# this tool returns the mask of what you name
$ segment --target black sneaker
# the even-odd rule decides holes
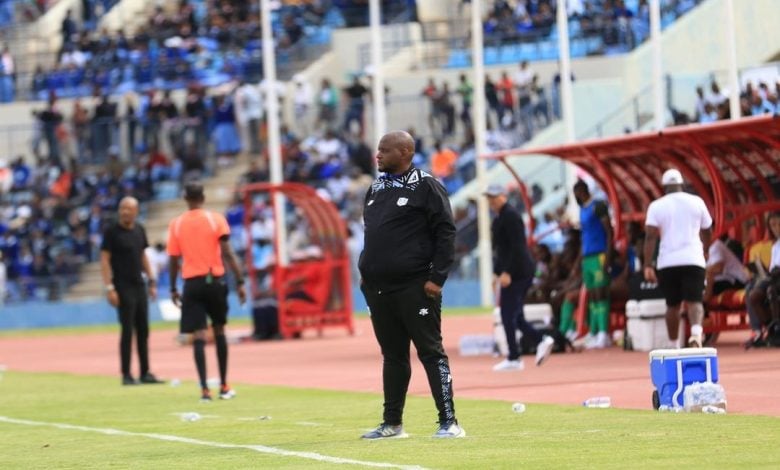
[[[122,385],[137,385],[138,381],[133,377],[129,375],[127,375],[122,377]]]
[[[159,379],[151,373],[147,373],[142,376],[141,376],[139,380],[141,384],[164,384],[165,382],[166,381],[162,380]]]
[[[767,342],[765,340],[762,335],[758,334],[757,335],[753,335],[750,339],[745,342],[744,347],[745,349],[758,348],[762,348],[767,346]]]
[[[202,394],[200,400],[201,403],[208,403],[212,402],[212,396],[210,391],[207,387],[202,390]]]

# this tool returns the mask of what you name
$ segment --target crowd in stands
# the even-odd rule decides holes
[[[717,81],[712,80],[707,91],[702,86],[696,87],[696,103],[694,112],[692,116],[677,111],[673,112],[676,124],[683,124],[691,122],[706,123],[730,119],[730,106],[728,94],[721,89]],[[741,116],[757,116],[766,114],[775,115],[780,114],[780,79],[773,83],[761,82],[757,84],[750,82],[740,91],[739,98]]]
[[[50,7],[58,0],[0,0],[0,28],[10,27],[15,24],[32,22],[47,12]]]
[[[649,22],[650,16],[648,0],[567,0],[567,13],[569,20],[571,39],[588,38],[597,38],[601,40],[602,52],[626,52],[642,42],[649,36]],[[496,0],[484,22],[485,38],[485,45],[502,45],[526,42],[534,42],[556,37],[556,22],[557,0]],[[701,0],[672,0],[662,3],[662,24],[667,24],[696,6]]]
[[[45,158],[38,159],[33,166],[20,158],[8,165],[12,178],[11,190],[0,199],[0,249],[4,263],[8,284],[5,288],[7,300],[58,300],[77,279],[79,266],[96,260],[102,232],[107,220],[114,217],[118,202],[124,195],[133,195],[143,200],[149,200],[151,188],[148,178],[116,160],[101,168],[86,168],[73,161],[66,165],[57,164]]]
[[[489,132],[489,148],[506,148],[519,145],[530,140],[537,132],[550,124],[553,118],[559,118],[558,81],[553,81],[551,88],[556,89],[549,96],[536,73],[532,70],[527,61],[522,61],[515,72],[500,71],[500,79],[494,80],[490,74],[486,74],[484,92],[488,108],[487,125]],[[446,80],[437,85],[434,79],[430,79],[420,94],[428,101],[429,110],[428,119],[430,134],[436,138],[445,139],[455,136],[458,125],[462,127],[469,140],[472,126],[472,108],[474,88],[466,74],[461,74],[457,83],[453,89]],[[499,142],[502,134],[510,138],[508,142]]]
[[[123,93],[127,91],[143,91],[153,88],[182,88],[192,83],[209,87],[235,80],[259,81],[262,77],[262,48],[259,3],[240,0],[180,0],[174,8],[168,8],[158,5],[145,24],[131,34],[121,29],[112,33],[105,29],[98,30],[85,18],[80,25],[69,10],[62,24],[63,45],[53,69],[36,68],[32,77],[30,93],[36,99],[44,99],[53,90],[60,96],[87,96],[96,88],[109,93]],[[329,43],[330,28],[345,24],[345,15],[349,18],[367,14],[367,3],[352,1],[308,1],[284,0],[271,15],[277,63],[291,66],[314,57],[321,50],[317,46]],[[415,1],[393,0],[382,6],[389,14],[400,9],[416,8]]]

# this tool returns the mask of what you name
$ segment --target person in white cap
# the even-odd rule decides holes
[[[644,276],[646,281],[659,284],[667,304],[666,320],[668,335],[671,342],[680,348],[679,333],[679,320],[682,301],[686,302],[688,318],[691,326],[691,335],[688,341],[688,347],[701,347],[703,343],[703,331],[702,324],[704,313],[702,302],[705,282],[705,254],[708,250],[712,234],[712,218],[703,200],[697,196],[683,191],[683,177],[678,169],[669,169],[662,175],[662,183],[665,195],[651,203],[647,210],[645,226],[646,234],[644,249]],[[658,255],[656,260],[656,246],[659,240]]]

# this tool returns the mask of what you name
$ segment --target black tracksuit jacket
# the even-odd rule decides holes
[[[527,245],[524,222],[519,212],[507,202],[501,209],[492,223],[493,266],[495,275],[499,275],[504,272],[509,273],[513,280],[529,279],[534,276],[535,264]]]
[[[364,283],[380,290],[390,292],[421,280],[429,280],[440,286],[444,285],[454,260],[455,228],[449,199],[445,189],[434,177],[419,169],[412,167],[400,176],[383,175],[375,180],[366,195],[364,206],[365,238],[364,248],[359,260],[359,269]]]

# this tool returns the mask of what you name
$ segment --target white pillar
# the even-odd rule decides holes
[[[472,43],[473,97],[472,118],[474,129],[476,160],[476,176],[480,193],[477,199],[478,217],[478,243],[480,294],[481,306],[488,307],[494,305],[494,292],[492,286],[492,252],[489,208],[485,197],[481,193],[485,191],[488,184],[487,177],[487,162],[481,156],[487,154],[486,135],[486,105],[484,76],[482,6],[482,0],[471,0],[472,20],[471,27]]]
[[[733,0],[726,0],[724,4],[726,19],[726,37],[728,52],[729,97],[730,111],[731,120],[735,120],[739,119],[741,114],[740,99],[740,88],[738,76],[738,69],[736,47],[736,37]]]
[[[571,71],[571,62],[569,44],[567,8],[566,0],[557,0],[557,23],[559,47],[559,63],[560,85],[559,96],[562,116],[565,132],[565,143],[573,143],[576,139]],[[569,192],[577,178],[574,165],[562,161],[565,177],[562,183]],[[566,210],[572,220],[578,220],[579,210],[573,197],[568,197],[569,203]]]
[[[270,0],[260,0],[261,14],[262,44],[262,55],[265,85],[265,97],[270,174],[270,183],[275,184],[281,184],[283,180],[279,115],[279,106],[276,86],[277,82],[273,34],[271,23],[271,15]],[[285,220],[285,204],[283,196],[278,195],[274,199],[274,212],[275,216],[274,225],[276,233],[277,250],[279,258],[279,263],[282,267],[288,264],[287,239]]]
[[[569,48],[568,23],[566,0],[558,0],[557,5],[557,25],[559,42],[560,86],[560,96],[562,116],[564,122],[565,130],[566,143],[574,142],[576,138],[575,130],[573,106],[573,99],[571,75],[571,64]]]
[[[384,83],[384,77],[382,65],[381,11],[379,0],[370,0],[369,8],[370,12],[371,61],[373,70],[372,87],[373,130],[374,140],[374,144],[377,144],[386,131],[386,117]]]
[[[660,0],[650,0],[650,27],[651,31],[652,63],[652,76],[653,106],[655,129],[659,131],[665,127],[665,115],[664,111],[665,93],[663,81],[662,56],[661,27]]]

